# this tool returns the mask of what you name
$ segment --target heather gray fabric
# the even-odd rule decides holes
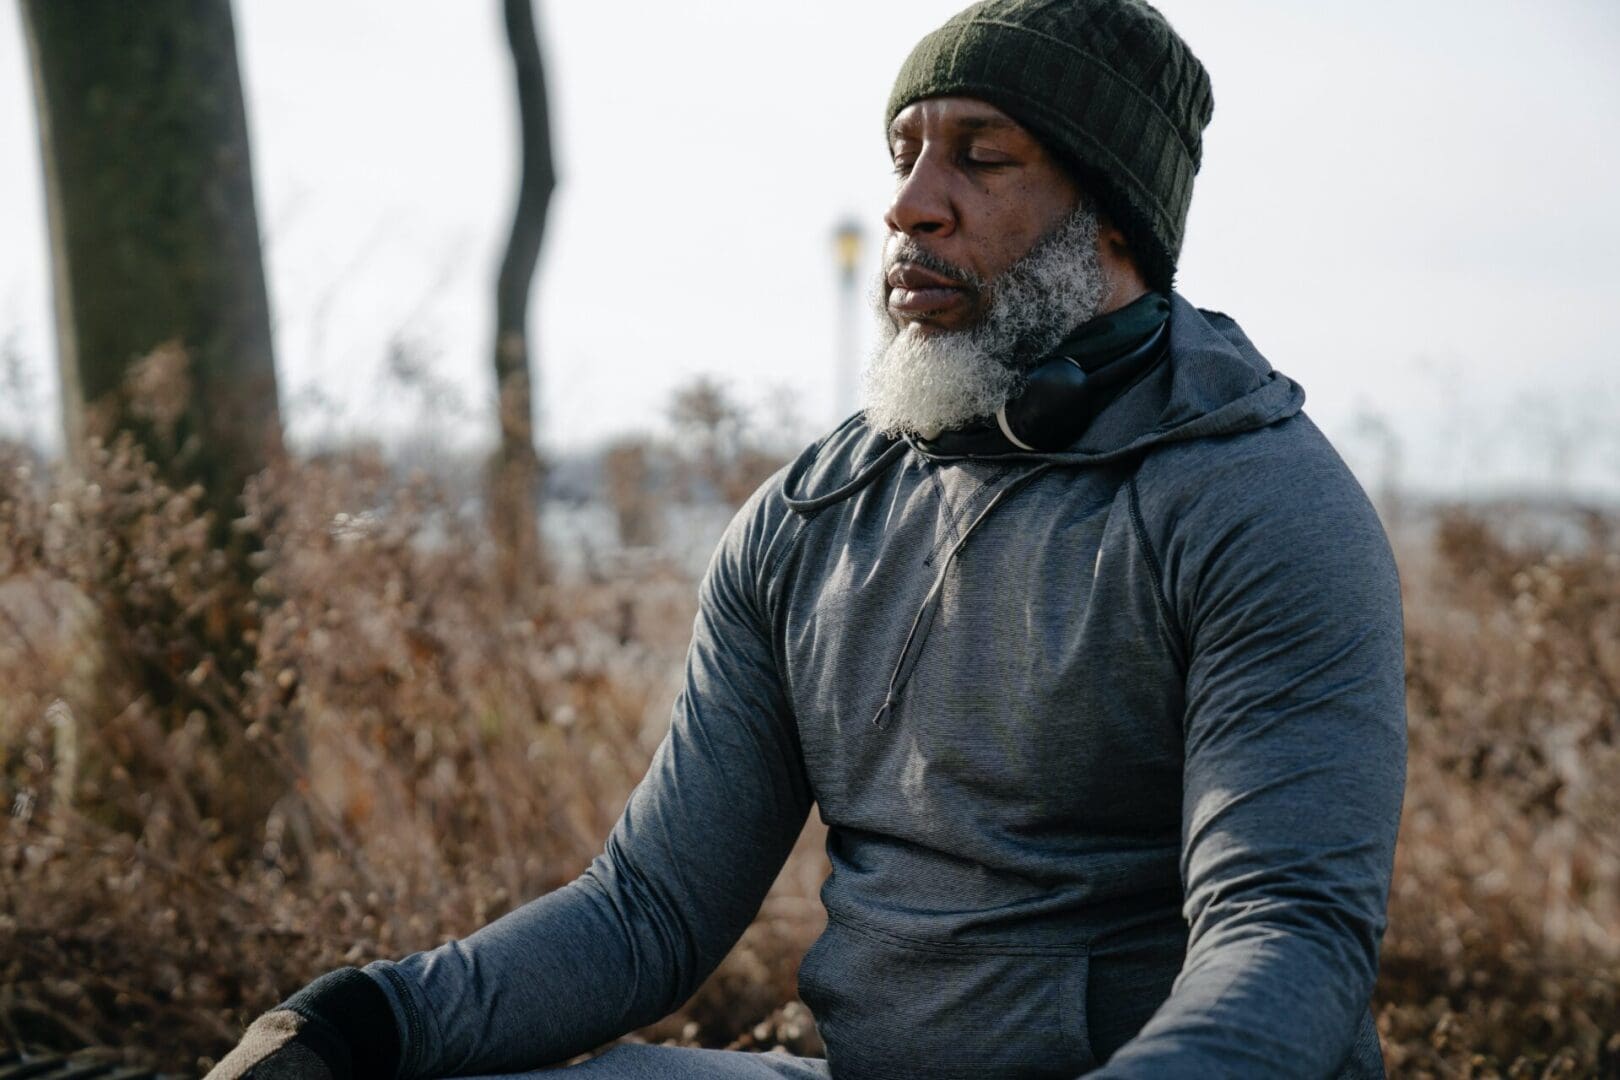
[[[828,929],[806,955],[799,978],[839,1080],[980,1077],[1381,1077],[1370,1009],[1404,780],[1405,732],[1400,601],[1394,564],[1377,518],[1347,469],[1301,410],[1303,391],[1268,365],[1229,318],[1197,310],[1174,296],[1167,359],[1107,408],[1066,453],[941,460],[877,437],[853,417],[762,488],[736,516],[704,577],[686,676],[668,735],[600,855],[579,879],[457,942],[370,969],[395,1004],[406,1078],[529,1069],[573,1055],[669,1013],[696,989],[750,921],[814,802],[829,827]]]
[[[515,1075],[536,1080],[828,1080],[830,1074],[827,1061],[773,1053],[708,1050],[632,1044],[617,1046],[586,1062],[570,1067]],[[508,1080],[515,1080],[513,1074],[507,1074]]]

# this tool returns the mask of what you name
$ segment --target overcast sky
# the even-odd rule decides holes
[[[1610,0],[1367,0],[1354,4],[1266,0],[1164,0],[1160,5],[1211,71],[1217,104],[1190,218],[1178,287],[1194,303],[1231,313],[1274,364],[1306,386],[1309,411],[1371,483],[1382,463],[1371,417],[1397,432],[1403,481],[1470,494],[1503,485],[1620,490],[1620,4]],[[882,103],[909,46],[958,8],[954,0],[819,0],[814,4],[727,0],[542,0],[541,13],[561,178],[535,296],[543,443],[575,448],[627,431],[660,427],[671,388],[704,373],[768,416],[796,411],[808,439],[834,420],[837,295],[830,230],[847,214],[878,230],[891,182],[882,137]],[[474,438],[488,434],[490,292],[515,186],[515,116],[496,0],[238,0],[236,8],[284,401],[294,436],[305,440],[427,423]],[[34,373],[32,402],[0,401],[2,430],[55,438],[53,342],[37,137],[16,5],[4,5],[0,33],[0,336]],[[391,342],[428,364],[442,390],[424,399],[385,376]]]

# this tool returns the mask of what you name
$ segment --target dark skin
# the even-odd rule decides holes
[[[983,318],[990,297],[969,279],[991,282],[1072,214],[1088,197],[1055,157],[1027,130],[994,105],[970,97],[950,96],[920,100],[900,111],[890,128],[890,149],[898,184],[885,218],[889,251],[905,238],[957,272],[947,273],[944,266],[925,267],[903,257],[887,263],[888,311],[898,325],[914,324],[924,331],[959,331]],[[1117,310],[1149,290],[1120,230],[1104,217],[1099,238],[1099,255],[1108,283],[1102,312]]]

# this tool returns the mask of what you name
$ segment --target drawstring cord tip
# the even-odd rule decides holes
[[[889,697],[882,705],[873,719],[873,725],[877,728],[882,729],[886,719],[891,712],[896,703],[895,699]]]

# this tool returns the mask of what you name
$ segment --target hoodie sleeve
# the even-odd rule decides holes
[[[378,962],[365,969],[387,992],[402,1034],[400,1078],[514,1072],[559,1062],[661,1018],[680,1005],[719,963],[752,919],[806,821],[811,798],[794,727],[774,663],[767,624],[756,603],[754,557],[760,502],[757,498],[733,521],[702,582],[698,617],[669,731],[598,857],[575,882],[526,904],[468,936],[396,963]]]
[[[1344,1067],[1365,1019],[1377,969],[1405,777],[1404,671],[1400,598],[1395,565],[1379,520],[1352,476],[1308,419],[1300,418],[1225,442],[1223,451],[1181,450],[1181,475],[1173,463],[1142,482],[1140,500],[1149,560],[1162,559],[1165,609],[1186,645],[1181,875],[1190,934],[1185,961],[1169,997],[1138,1035],[1094,1075],[1102,1077],[1333,1077]]]

